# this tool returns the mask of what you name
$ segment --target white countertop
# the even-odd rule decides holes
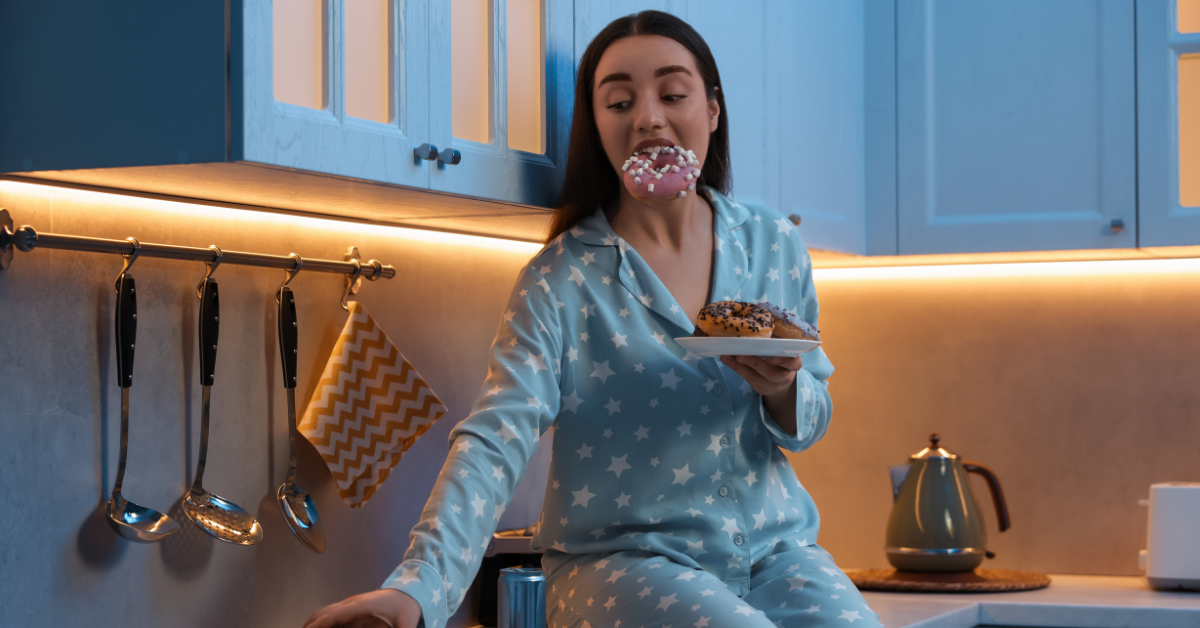
[[[871,591],[862,592],[871,607],[879,613],[886,628],[973,628],[977,626],[1022,626],[1047,628],[1200,628],[1200,592],[1158,591],[1151,589],[1143,577],[1052,575],[1050,587],[1032,591],[985,593],[910,593]]]

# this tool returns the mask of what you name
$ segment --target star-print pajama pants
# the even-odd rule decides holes
[[[549,628],[778,628],[828,627],[883,628],[876,614],[826,551],[815,545],[800,547],[781,542],[779,551],[752,565],[750,590],[741,598],[726,587],[720,579],[705,570],[689,568],[657,553],[637,551],[582,555],[546,575],[547,623]]]

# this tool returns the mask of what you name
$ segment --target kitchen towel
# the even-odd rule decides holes
[[[435,422],[447,412],[447,408],[359,302],[350,302],[348,318],[298,428],[320,453],[333,474],[341,496],[351,507],[362,507],[384,482],[405,451]]]

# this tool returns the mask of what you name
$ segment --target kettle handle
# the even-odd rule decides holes
[[[997,513],[1000,531],[1003,532],[1010,528],[1010,520],[1002,490],[998,479],[994,473],[988,468],[981,464],[963,461],[963,467],[967,472],[981,475],[987,482]]]

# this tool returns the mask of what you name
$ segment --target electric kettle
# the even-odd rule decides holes
[[[1008,512],[999,481],[993,472],[982,465],[970,462],[962,462],[958,456],[939,446],[939,436],[935,433],[930,436],[930,446],[911,456],[908,471],[898,492],[894,494],[894,502],[888,523],[885,550],[889,562],[898,570],[920,572],[948,572],[971,571],[981,564],[985,556],[993,559],[994,554],[986,550],[987,536],[982,517],[968,481],[967,473],[977,473],[987,481],[994,503],[1001,533],[1010,527]]]

